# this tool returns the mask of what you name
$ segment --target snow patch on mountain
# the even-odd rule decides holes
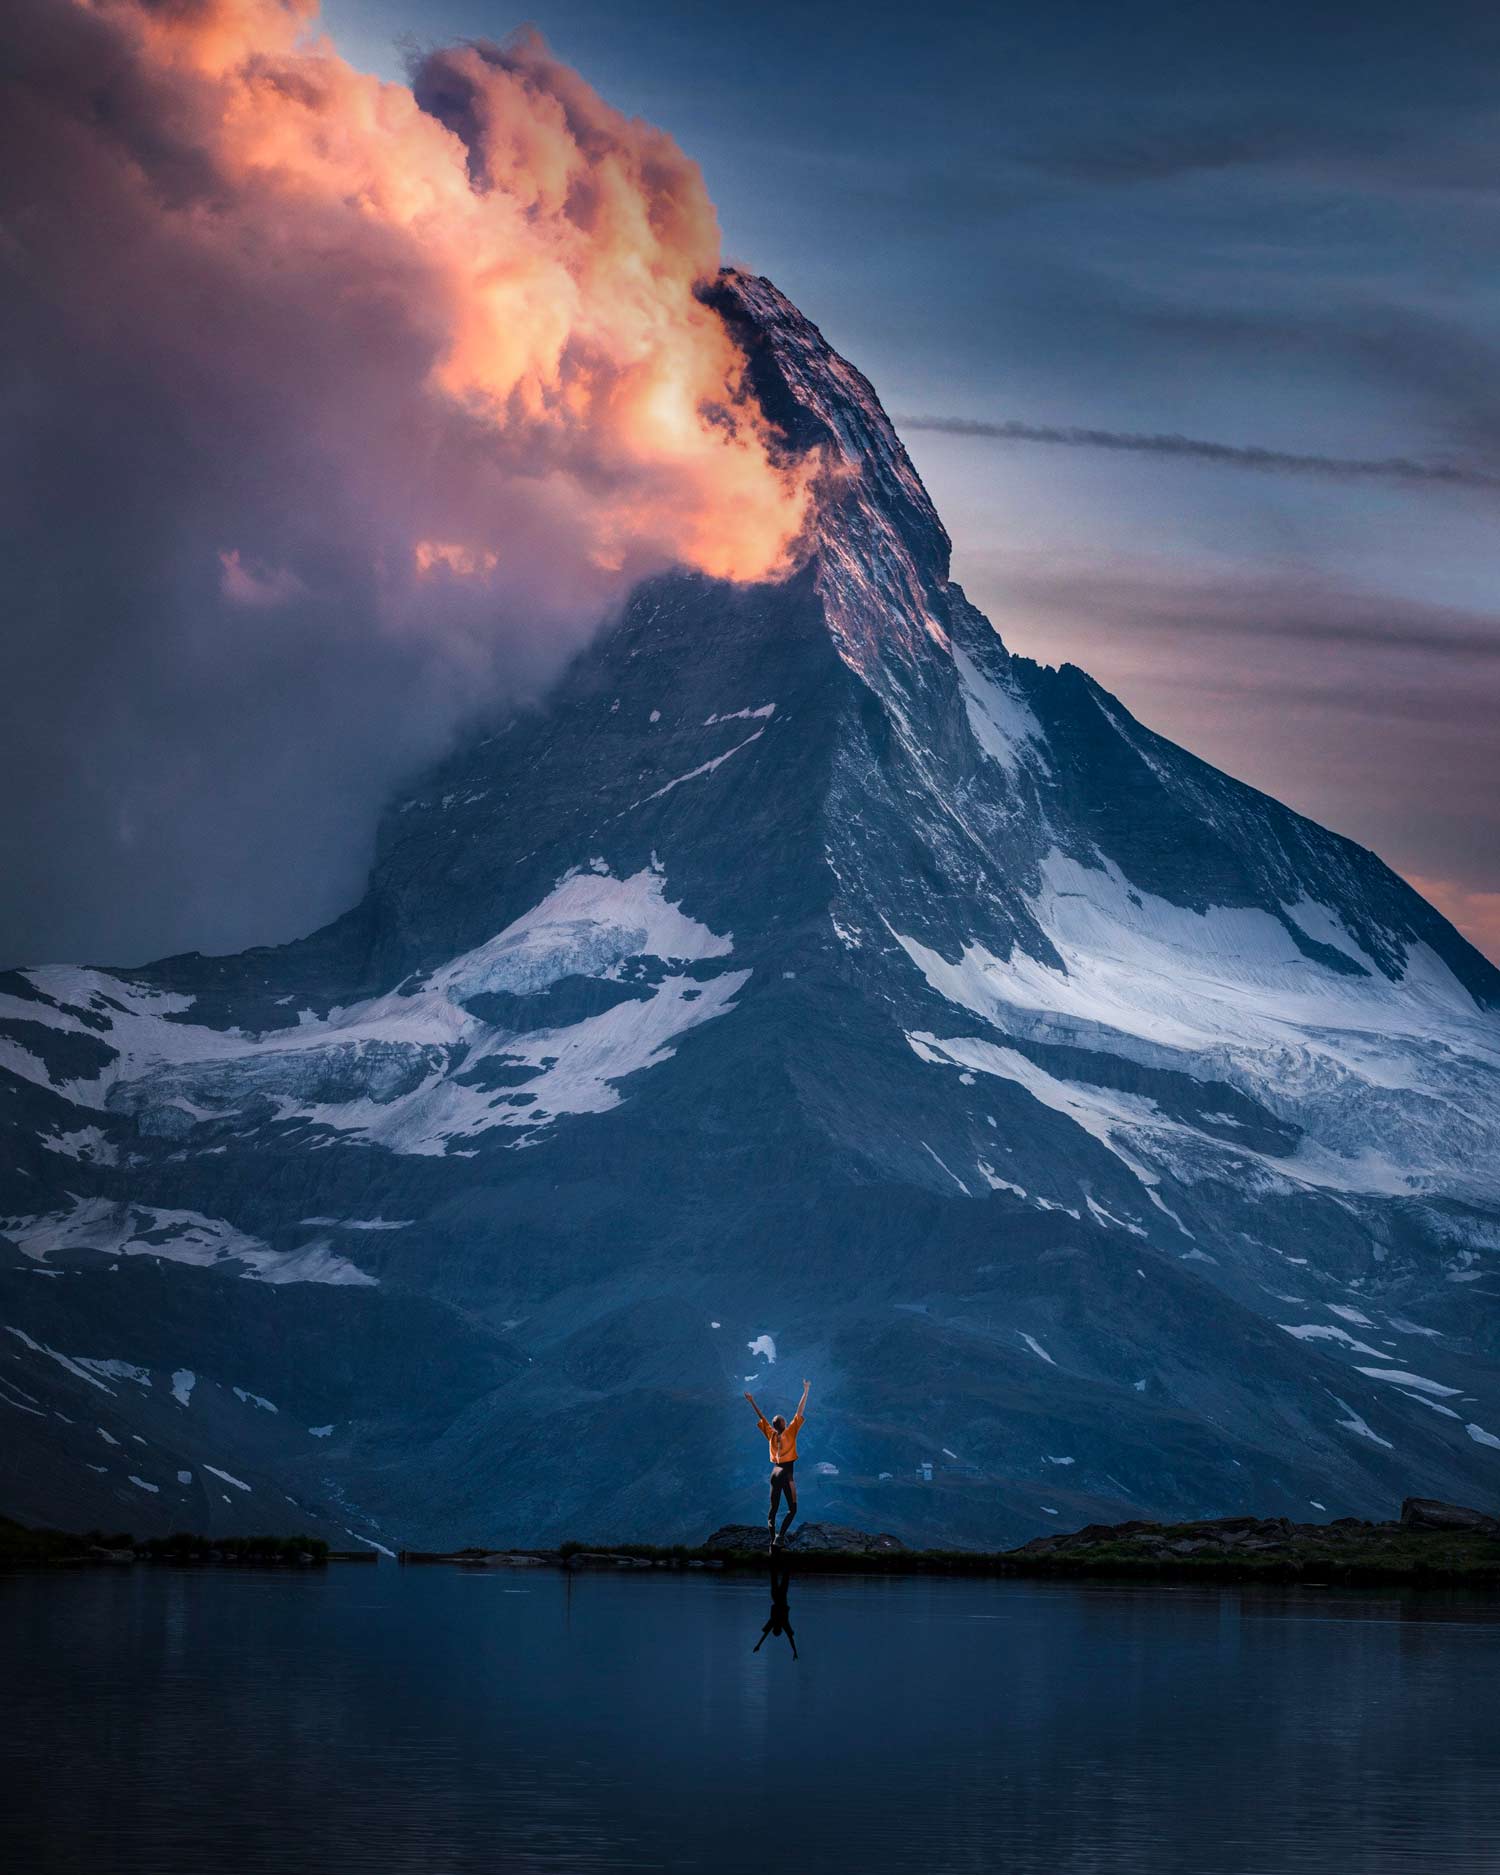
[[[245,1265],[244,1275],[271,1284],[312,1282],[341,1285],[374,1285],[375,1279],[319,1241],[282,1253],[223,1220],[192,1211],[125,1203],[103,1198],[73,1198],[71,1208],[31,1217],[0,1219],[0,1227],[28,1257],[42,1264],[58,1252],[90,1251],[105,1255],[145,1256],[204,1267],[235,1261]]]
[[[1123,1037],[1175,1050],[1204,1052],[1229,1046],[1320,1045],[1340,1066],[1377,1071],[1381,1056],[1359,1053],[1353,1039],[1362,1029],[1418,1042],[1451,1035],[1494,1066],[1493,1023],[1481,1023],[1473,998],[1426,945],[1411,946],[1405,976],[1395,985],[1372,969],[1367,977],[1336,973],[1304,952],[1276,916],[1255,907],[1210,907],[1201,913],[1136,889],[1111,859],[1090,867],[1053,849],[1042,863],[1043,887],[1028,906],[1061,963],[1059,968],[1016,947],[1005,961],[972,942],[955,966],[925,951],[920,964],[939,993],[980,1015],[1006,1020],[1035,1013],[1068,1020],[1051,1032],[1080,1046],[1116,1046]],[[1335,1039],[1353,1031],[1341,1052]],[[911,940],[899,939],[918,962]]]
[[[648,992],[570,1025],[514,1034],[474,1013],[466,1005],[486,995],[534,996],[571,977],[618,980],[623,966],[641,959],[698,966],[731,953],[732,936],[713,932],[668,901],[660,873],[646,868],[623,880],[594,870],[567,873],[548,896],[485,943],[379,997],[255,1036],[171,1020],[191,1007],[192,997],[130,996],[131,986],[102,972],[36,970],[28,977],[53,999],[47,1006],[0,998],[65,1033],[106,1036],[116,1055],[93,1082],[72,1082],[69,1098],[136,1114],[146,1130],[176,1137],[202,1121],[236,1118],[254,1125],[301,1123],[401,1153],[434,1154],[498,1127],[530,1135],[563,1115],[603,1112],[619,1103],[618,1081],[670,1058],[676,1038],[729,1010],[749,971],[704,976],[669,970]],[[372,1281],[321,1243],[305,1246],[286,1260],[220,1222],[165,1212],[191,1228],[149,1240],[145,1249],[184,1262],[239,1256],[266,1280]],[[21,1220],[31,1246],[105,1248],[103,1214]],[[126,1234],[119,1247],[139,1253]]]
[[[1028,1195],[1025,1188],[1000,1176],[989,1162],[981,1158],[977,1162],[977,1171],[991,1190],[1007,1192],[1021,1200],[1025,1200]]]
[[[1494,1024],[1428,945],[1409,945],[1404,973],[1396,982],[1378,971],[1331,911],[1304,899],[1285,909],[1300,929],[1361,967],[1346,974],[1305,953],[1282,920],[1255,907],[1211,907],[1199,912],[1136,889],[1111,860],[1089,867],[1053,849],[1042,865],[1043,888],[1027,904],[1058,962],[1051,963],[1016,944],[1003,960],[976,938],[952,962],[914,937],[892,933],[936,993],[1009,1036],[1105,1053],[1235,1087],[1306,1136],[1287,1157],[1241,1154],[1301,1183],[1337,1190],[1398,1195],[1428,1191],[1489,1196],[1500,1141],[1500,1053]],[[1122,1135],[1163,1143],[1172,1129],[1125,1096],[1041,1089],[1050,1079],[1010,1051],[977,1060],[973,1044],[931,1043],[952,1059],[1018,1080],[1119,1148]],[[1192,1158],[1217,1149],[1195,1126]]]
[[[23,1330],[13,1325],[7,1325],[7,1332],[20,1341],[28,1350],[52,1360],[81,1380],[107,1394],[113,1395],[115,1390],[78,1360],[35,1340]]]
[[[700,764],[691,770],[674,778],[644,797],[644,802],[632,804],[636,806],[660,799],[682,785],[701,778],[714,772],[734,755],[758,741],[765,734],[764,729],[759,729],[726,751]]]
[[[103,1358],[77,1357],[80,1365],[101,1376],[112,1379],[128,1380],[144,1388],[149,1388],[153,1385],[149,1371],[141,1366],[115,1358]]]
[[[1384,1360],[1387,1356],[1380,1350],[1356,1339],[1343,1330],[1326,1324],[1307,1324],[1299,1325],[1279,1324],[1283,1332],[1302,1342],[1325,1342],[1339,1344],[1350,1351],[1369,1355],[1378,1360]]]
[[[1344,1418],[1332,1422],[1342,1426],[1347,1433],[1357,1433],[1358,1438],[1367,1438],[1375,1446],[1384,1446],[1388,1452],[1395,1450],[1387,1438],[1383,1438],[1350,1405],[1335,1393],[1332,1403],[1340,1407]]]
[[[1031,758],[1050,768],[1045,753],[1045,736],[1034,714],[1014,688],[988,677],[956,642],[951,647],[953,661],[959,675],[968,722],[981,749],[1005,769],[1013,773],[1024,759]]]
[[[1395,1385],[1402,1389],[1411,1389],[1443,1398],[1457,1396],[1462,1390],[1404,1370],[1361,1366],[1356,1370],[1371,1378]]]
[[[98,1126],[92,1126],[62,1133],[42,1135],[39,1142],[45,1149],[79,1161],[108,1166],[118,1164],[118,1150]]]
[[[367,1231],[392,1231],[408,1228],[414,1219],[387,1220],[382,1218],[364,1219],[319,1216],[300,1219],[301,1226],[309,1228],[328,1227],[346,1230]]]
[[[645,957],[684,962],[724,957],[732,951],[732,937],[716,934],[665,899],[665,879],[648,868],[622,880],[593,870],[567,874],[547,897],[485,944],[432,973],[418,994],[401,1000],[419,1002],[427,1014],[427,995],[436,992],[456,1003],[485,992],[503,991],[518,995],[535,994],[570,976],[603,976],[632,958]],[[383,998],[378,1006],[386,1013],[394,998]]]
[[[1085,1202],[1089,1211],[1101,1226],[1121,1229],[1137,1237],[1144,1238],[1148,1236],[1148,1232],[1139,1225],[1116,1216],[1101,1205],[1091,1195],[1085,1194]]]
[[[1196,1135],[1162,1118],[1154,1101],[1146,1097],[1064,1081],[1047,1072],[1015,1049],[1003,1047],[976,1037],[939,1038],[932,1033],[912,1032],[906,1038],[917,1056],[935,1064],[945,1061],[1014,1082],[1042,1104],[1066,1116],[1117,1157],[1145,1187],[1158,1185],[1160,1175],[1120,1142],[1119,1136],[1153,1135],[1161,1140],[1178,1134],[1196,1143]]]

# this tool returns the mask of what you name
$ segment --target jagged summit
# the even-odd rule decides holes
[[[782,429],[795,450],[828,449],[839,463],[842,479],[859,484],[874,524],[894,528],[925,577],[941,588],[948,576],[952,544],[869,379],[831,349],[820,332],[768,279],[725,268],[709,297],[742,347],[749,362],[751,382],[764,410]],[[830,542],[846,519],[827,488],[818,513],[820,544]]]
[[[803,1513],[932,1542],[1015,1542],[1061,1522],[1265,1512],[1361,1513],[1411,1491],[1483,1497],[1500,1437],[1489,1270],[1500,1245],[1500,975],[1379,860],[1157,737],[1082,673],[1015,659],[948,576],[948,539],[872,388],[767,281],[727,271],[707,293],[746,349],[755,390],[793,448],[823,451],[821,498],[805,564],[784,585],[738,588],[679,573],[648,582],[538,711],[469,743],[390,805],[363,903],[301,944],[126,972],[29,969],[0,984],[0,1057],[10,1177],[0,1212],[0,1387],[13,1437],[0,1464],[0,1511],[70,1523],[260,1530],[273,1506],[380,1543],[541,1542],[585,1528],[658,1538],[744,1517],[762,1469],[739,1392],[775,1392],[782,1367],[815,1376]]]

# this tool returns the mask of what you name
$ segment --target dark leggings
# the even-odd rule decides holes
[[[770,1503],[767,1526],[774,1529],[779,1505],[784,1495],[787,1507],[780,1533],[783,1537],[797,1513],[797,1493],[794,1477],[794,1461],[773,1467],[770,1482]]]

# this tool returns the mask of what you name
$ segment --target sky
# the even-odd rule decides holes
[[[1500,959],[1500,612],[1495,599],[1499,484],[1500,16],[1481,6],[1053,4],[1045,8],[778,3],[747,9],[567,0],[525,16],[486,0],[329,0],[323,20],[351,64],[399,80],[434,49],[472,38],[500,41],[527,22],[611,104],[662,129],[700,166],[729,257],[771,276],[875,383],[954,537],[954,573],[1018,653],[1084,666],[1152,727],[1378,852]],[[462,657],[408,671],[401,630],[381,634],[360,707],[375,725],[372,743],[335,768],[285,756],[284,800],[316,785],[327,821],[277,873],[275,815],[234,826],[223,866],[197,864],[215,838],[212,806],[179,815],[192,834],[158,864],[176,802],[214,800],[212,747],[115,814],[113,847],[79,837],[102,800],[131,795],[133,750],[171,735],[172,709],[141,702],[121,729],[115,692],[76,728],[76,769],[109,753],[87,799],[49,808],[38,785],[11,831],[46,859],[25,874],[25,907],[0,926],[0,951],[105,956],[287,937],[355,897],[376,786],[452,730],[454,691],[483,685]],[[243,793],[261,758],[253,724],[346,680],[313,663],[236,672],[255,699],[229,773]],[[380,704],[394,686],[419,698],[395,748]],[[518,637],[513,661],[536,684],[551,665]],[[246,578],[274,584],[283,568],[246,557]],[[67,672],[49,669],[28,694],[30,710]],[[199,891],[173,890],[193,858]]]

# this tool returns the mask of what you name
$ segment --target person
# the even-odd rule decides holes
[[[794,1661],[799,1658],[790,1617],[789,1603],[790,1567],[784,1560],[779,1566],[773,1561],[771,1565],[771,1581],[772,1601],[770,1615],[761,1632],[761,1637],[752,1649],[752,1653],[758,1653],[768,1635],[783,1636],[788,1639]]]
[[[767,1438],[771,1464],[768,1527],[772,1533],[771,1547],[774,1551],[784,1540],[797,1511],[797,1494],[794,1476],[794,1468],[797,1455],[797,1435],[804,1422],[811,1381],[804,1379],[802,1395],[797,1410],[789,1424],[779,1413],[768,1423],[753,1397],[747,1390],[744,1396],[756,1414],[758,1430]],[[776,1528],[778,1507],[784,1496],[787,1507],[779,1534]]]

